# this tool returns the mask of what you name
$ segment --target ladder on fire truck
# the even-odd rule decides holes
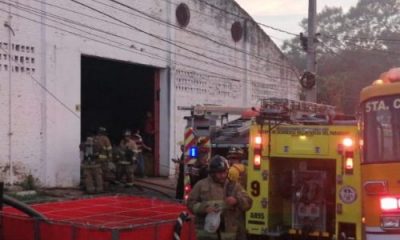
[[[234,107],[230,106],[210,105],[196,105],[194,106],[189,106],[191,107],[185,106],[178,106],[178,110],[182,110],[191,111],[193,115],[200,116],[214,115],[235,114],[239,115],[243,113],[245,111],[251,109],[247,107]]]
[[[190,111],[192,116],[202,117],[214,119],[214,120],[219,119],[221,120],[221,128],[222,134],[227,135],[232,135],[243,132],[248,130],[250,126],[250,119],[245,119],[240,117],[232,121],[228,121],[228,114],[235,115],[241,115],[245,112],[252,111],[252,108],[246,107],[219,106],[217,105],[196,105],[189,107],[183,106],[179,106],[177,110],[185,110]]]
[[[266,99],[262,99],[261,103],[259,119],[262,121],[267,120],[279,122],[300,122],[313,124],[324,123],[328,123],[337,113],[336,107],[331,105],[320,104],[316,103],[303,101],[286,99],[282,98],[268,98]]]
[[[312,125],[324,125],[335,124],[339,125],[354,124],[356,122],[354,117],[345,118],[337,120],[337,108],[331,105],[319,104],[311,102],[301,101],[279,98],[268,98],[261,100],[260,114],[255,121],[263,127],[265,122],[268,127],[267,130],[269,140],[271,138],[272,130],[280,125],[284,123]],[[271,141],[268,141],[268,157],[270,157],[271,151]]]

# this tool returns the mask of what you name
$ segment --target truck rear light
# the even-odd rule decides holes
[[[347,151],[351,151],[355,148],[353,148],[354,143],[353,139],[349,137],[346,137],[342,139],[341,143],[338,144],[337,149],[338,153],[340,154],[344,154],[346,150]]]
[[[191,191],[191,186],[190,184],[186,184],[184,187],[184,199],[186,202],[187,198],[188,200],[189,194]]]
[[[353,170],[354,166],[353,158],[349,157],[347,157],[345,161],[345,173],[348,174],[353,174]]]
[[[262,137],[259,135],[254,138],[254,142],[256,147],[260,147],[262,143]]]
[[[380,202],[381,210],[386,211],[395,210],[399,209],[400,199],[398,199],[395,197],[384,197],[380,199]]]
[[[342,142],[343,146],[348,148],[353,146],[353,140],[351,138],[347,137],[343,139]]]
[[[184,187],[185,192],[190,192],[191,188],[191,186],[189,184]]]
[[[255,155],[254,156],[253,165],[255,169],[260,169],[261,161],[261,155],[257,154]]]
[[[346,169],[347,170],[352,170],[353,168],[353,158],[347,158],[346,161],[346,167],[345,165]]]

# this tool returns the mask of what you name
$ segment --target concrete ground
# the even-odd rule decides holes
[[[110,188],[107,192],[96,194],[88,194],[82,189],[78,187],[76,188],[41,188],[28,191],[24,191],[18,188],[5,191],[5,193],[26,203],[36,203],[52,201],[69,200],[106,195],[111,195],[124,194],[140,196],[161,198],[175,201],[175,197],[176,179],[173,177],[148,177],[144,178],[135,178],[133,186],[126,186],[122,184],[111,184]]]

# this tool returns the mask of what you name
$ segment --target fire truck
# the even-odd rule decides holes
[[[247,170],[247,190],[253,201],[253,206],[246,214],[246,229],[250,235],[267,239],[286,238],[295,239],[361,239],[360,161],[360,155],[358,133],[358,129],[355,118],[337,114],[334,107],[314,103],[275,98],[261,100],[259,114],[253,122],[250,128],[250,136],[248,154],[249,160]]]
[[[185,165],[184,198],[186,199],[194,184],[201,176],[204,169],[206,171],[208,162],[212,155],[219,154],[225,157],[230,147],[238,147],[244,150],[246,155],[249,141],[249,131],[252,117],[258,114],[250,108],[209,105],[197,105],[189,107],[178,107],[178,110],[190,111],[190,115],[184,118],[187,122],[184,133],[184,158]],[[204,164],[197,164],[201,161]]]

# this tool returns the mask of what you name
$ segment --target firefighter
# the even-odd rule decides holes
[[[86,141],[80,145],[80,149],[83,154],[82,165],[83,184],[86,192],[90,194],[103,192],[103,178],[100,164],[96,160],[93,137],[89,136],[91,137],[87,137]]]
[[[123,136],[123,138],[120,143],[120,149],[122,150],[123,154],[122,156],[117,163],[117,170],[118,174],[117,175],[120,181],[124,183],[128,186],[133,186],[134,175],[134,171],[137,164],[136,156],[138,152],[138,148],[135,142],[132,138],[132,136],[131,131],[127,130],[125,130]]]
[[[115,166],[111,160],[112,160],[112,148],[111,143],[108,137],[107,136],[107,132],[106,128],[102,127],[98,127],[97,135],[93,138],[94,150],[97,162],[101,165],[101,171],[102,173],[104,190],[108,190],[108,189],[110,182],[116,181],[115,180]]]
[[[146,117],[144,123],[144,137],[143,135],[144,143],[147,145],[151,148],[154,149],[155,130],[155,121],[152,112],[148,111],[147,113],[146,111]]]
[[[238,182],[243,186],[241,187],[246,188],[246,167],[242,162],[244,156],[244,152],[241,148],[235,147],[231,147],[228,152],[227,157],[230,166],[229,170],[228,175],[229,180],[232,181]]]
[[[228,152],[227,158],[230,166],[228,172],[228,177],[229,181],[239,183],[245,190],[246,186],[246,167],[241,161],[243,160],[244,152],[241,148],[235,147],[231,147]],[[243,213],[239,215],[238,220],[238,228],[237,239],[240,240],[246,240],[247,238],[245,226],[245,214]]]
[[[192,188],[199,180],[200,180],[207,177],[208,175],[208,165],[210,154],[210,148],[208,144],[207,146],[208,139],[206,138],[200,138],[197,143],[198,154],[197,158],[191,159],[192,160],[188,162],[188,164],[190,168],[189,173],[190,171],[190,182]]]
[[[228,173],[228,162],[224,157],[217,155],[211,159],[209,166],[209,176],[206,178],[201,180],[195,185],[190,194],[187,201],[187,206],[195,216],[196,235],[198,240],[215,240],[219,239],[224,240],[236,240],[238,228],[238,217],[251,208],[252,201],[246,192],[239,183],[228,181],[227,177]],[[219,225],[215,231],[211,231],[205,227],[207,216],[209,214],[217,213],[220,212],[220,221]]]
[[[145,171],[143,150],[146,150],[151,151],[152,149],[144,143],[142,138],[140,134],[140,130],[136,129],[133,134],[132,137],[137,146],[137,152],[136,156],[137,162],[137,170],[138,176],[143,178],[147,176],[145,176]]]

